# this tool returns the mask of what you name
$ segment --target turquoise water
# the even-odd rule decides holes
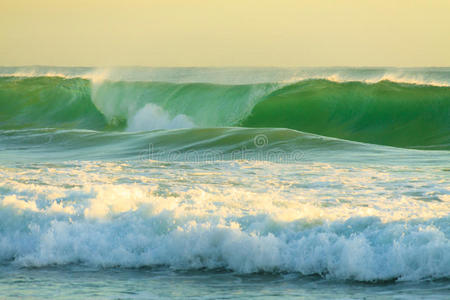
[[[412,69],[376,68],[242,69],[228,68],[117,68],[111,69],[35,67],[11,68],[2,67],[0,75],[0,296],[7,298],[180,298],[193,297],[216,298],[283,297],[326,298],[392,298],[449,297],[450,291],[450,70],[446,68]]]

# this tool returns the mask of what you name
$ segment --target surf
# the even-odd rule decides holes
[[[43,128],[74,129],[85,129],[101,131],[139,131],[163,129],[238,127],[259,128],[284,128],[331,137],[360,142],[407,148],[442,150],[450,149],[450,87],[430,85],[393,82],[385,80],[374,83],[358,81],[341,82],[324,79],[310,79],[289,83],[277,82],[246,84],[185,83],[142,81],[117,81],[107,80],[99,82],[79,77],[72,78],[48,76],[28,77],[6,76],[0,78],[0,130]]]

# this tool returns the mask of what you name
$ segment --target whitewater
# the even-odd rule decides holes
[[[416,297],[447,298],[450,290],[450,68],[87,68],[31,66],[27,67],[0,67],[0,292],[7,297],[56,297],[62,288],[65,295],[75,298],[145,298],[228,297],[237,298],[286,296],[311,298]]]

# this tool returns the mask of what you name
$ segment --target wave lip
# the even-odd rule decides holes
[[[385,80],[397,82],[427,85],[450,86],[450,68],[374,68],[329,67],[317,68],[242,68],[162,68],[129,67],[113,68],[63,67],[37,66],[25,66],[23,67],[0,67],[0,77],[29,77],[58,76],[66,78],[82,78],[94,81],[120,81],[143,82],[202,83],[229,85],[236,85],[240,84],[249,85],[265,83],[291,83],[313,79],[324,79],[332,81],[344,82],[355,81],[370,83],[374,83]]]

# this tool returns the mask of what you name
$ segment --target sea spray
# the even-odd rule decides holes
[[[190,128],[195,127],[194,123],[185,115],[181,114],[176,116],[172,118],[162,109],[156,105],[150,103],[147,104],[134,115],[129,119],[127,131],[142,131],[160,129],[169,129]]]

